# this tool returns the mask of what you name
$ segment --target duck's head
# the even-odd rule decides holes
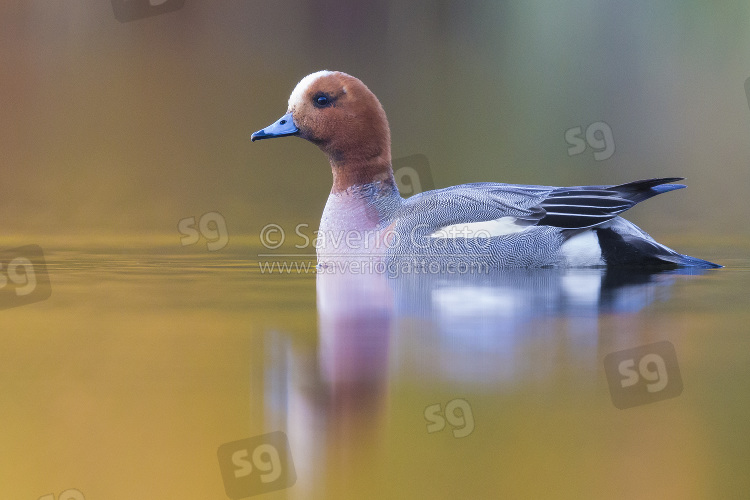
[[[359,184],[392,178],[390,147],[390,131],[385,113],[378,99],[359,79],[345,73],[336,71],[320,71],[306,76],[297,84],[290,97],[286,114],[270,126],[252,134],[251,141],[296,135],[317,145],[329,158],[334,174],[334,191],[346,188],[354,184]]]

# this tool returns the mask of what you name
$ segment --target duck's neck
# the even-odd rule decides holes
[[[380,182],[391,183],[395,186],[393,179],[393,173],[391,162],[390,154],[379,154],[379,155],[367,158],[357,157],[352,157],[344,158],[333,155],[329,156],[333,177],[333,183],[331,194],[338,194],[346,191],[353,187]]]
[[[324,231],[362,231],[382,228],[388,225],[403,202],[396,185],[389,157],[381,160],[357,164],[336,162],[331,159],[334,183],[323,214],[320,229]]]

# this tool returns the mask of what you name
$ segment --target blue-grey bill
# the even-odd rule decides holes
[[[252,134],[251,141],[263,139],[290,136],[299,134],[299,130],[293,120],[292,113],[289,112],[272,124],[267,127]]]

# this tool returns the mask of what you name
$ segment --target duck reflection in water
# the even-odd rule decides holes
[[[366,462],[383,441],[384,429],[392,424],[394,410],[389,392],[406,384],[430,387],[460,386],[462,394],[498,395],[532,383],[537,387],[556,384],[562,371],[570,381],[571,372],[577,386],[590,387],[597,383],[599,364],[606,354],[600,345],[600,322],[607,317],[620,324],[617,342],[624,348],[644,340],[649,335],[635,318],[659,301],[667,301],[673,284],[698,270],[647,272],[623,269],[515,269],[476,275],[414,274],[390,278],[386,276],[321,272],[317,276],[318,339],[317,355],[288,348],[286,369],[294,373],[282,394],[266,393],[266,404],[285,398],[285,415],[275,414],[270,424],[287,428],[299,476],[313,482],[321,466],[353,468]],[[416,416],[434,401],[414,401]],[[267,370],[278,370],[277,356],[271,356]]]

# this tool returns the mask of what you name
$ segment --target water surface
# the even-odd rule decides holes
[[[3,331],[0,479],[10,498],[36,498],[75,487],[86,498],[227,498],[220,460],[219,446],[281,430],[287,436],[291,457],[281,454],[280,468],[293,462],[295,482],[263,498],[673,498],[740,497],[750,486],[746,471],[750,442],[748,309],[746,295],[750,279],[748,261],[728,258],[729,268],[697,274],[608,274],[598,270],[509,271],[478,276],[410,275],[405,276],[261,273],[252,248],[239,252],[169,253],[170,249],[135,251],[45,249],[51,289],[50,299],[0,311]],[[682,391],[662,400],[657,391],[621,410],[614,405],[605,369],[606,355],[665,341],[674,347],[675,358],[662,367],[646,364],[644,377],[681,377]]]

